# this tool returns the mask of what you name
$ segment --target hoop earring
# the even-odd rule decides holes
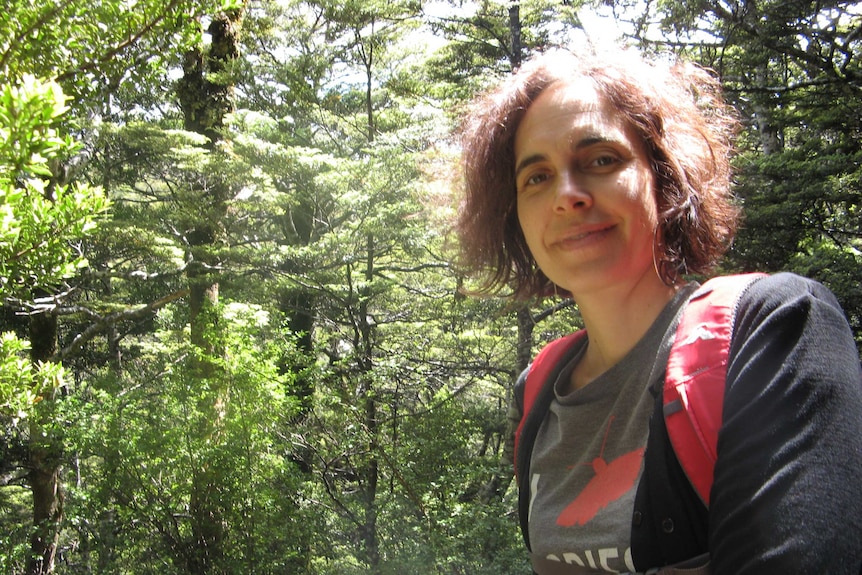
[[[660,228],[657,224],[654,229],[654,236],[652,244],[652,257],[654,268],[657,275],[664,284],[669,286],[673,286],[677,283],[674,278],[669,281],[669,278],[664,272],[668,263],[665,257],[663,246],[659,236]],[[659,257],[659,253],[661,253],[661,257]]]

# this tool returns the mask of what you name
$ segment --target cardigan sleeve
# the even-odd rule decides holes
[[[832,293],[818,283],[790,274],[777,274],[755,282],[740,299],[728,369],[722,425],[719,435],[709,517],[709,547],[713,575],[859,574],[862,563],[862,376],[858,352],[846,319]]]

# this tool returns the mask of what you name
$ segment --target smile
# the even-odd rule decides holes
[[[590,243],[594,240],[598,240],[604,237],[610,231],[615,227],[610,224],[605,224],[588,227],[590,228],[580,228],[573,231],[574,233],[564,235],[552,243],[556,245],[564,247],[574,246],[573,245]]]

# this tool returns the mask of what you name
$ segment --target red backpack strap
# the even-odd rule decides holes
[[[521,434],[528,416],[540,392],[543,388],[554,369],[577,340],[586,335],[586,330],[579,330],[568,335],[552,341],[545,345],[535,357],[529,368],[524,386],[524,393],[521,418],[515,433],[514,451],[516,463]]]
[[[529,477],[530,459],[537,432],[553,397],[552,389],[554,374],[559,373],[563,359],[575,343],[586,335],[586,331],[581,330],[548,343],[535,357],[527,372],[523,384],[516,389],[516,393],[523,392],[521,400],[521,417],[515,433],[514,456],[514,466],[519,485],[518,494],[518,506],[520,527],[525,544],[530,550],[529,529],[529,515],[530,489],[526,484],[522,484],[523,478]]]
[[[708,506],[716,458],[717,437],[721,426],[726,374],[736,303],[742,292],[756,279],[765,274],[744,274],[718,277],[707,281],[693,296],[683,311],[668,361],[663,394],[663,408],[667,431],[676,456],[692,485],[704,503]]]

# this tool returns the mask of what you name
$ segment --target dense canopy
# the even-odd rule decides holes
[[[746,222],[723,266],[726,271],[792,270],[823,282],[836,293],[862,346],[862,118],[862,5],[849,2],[662,2],[332,0],[12,0],[0,15],[0,410],[0,571],[6,573],[193,574],[526,573],[516,522],[511,466],[506,458],[506,409],[514,382],[539,344],[578,325],[577,308],[552,298],[516,305],[506,299],[465,297],[473,279],[460,272],[449,224],[457,204],[455,129],[466,100],[540,49],[617,41],[643,50],[676,52],[714,69],[744,124],[734,171]]]

